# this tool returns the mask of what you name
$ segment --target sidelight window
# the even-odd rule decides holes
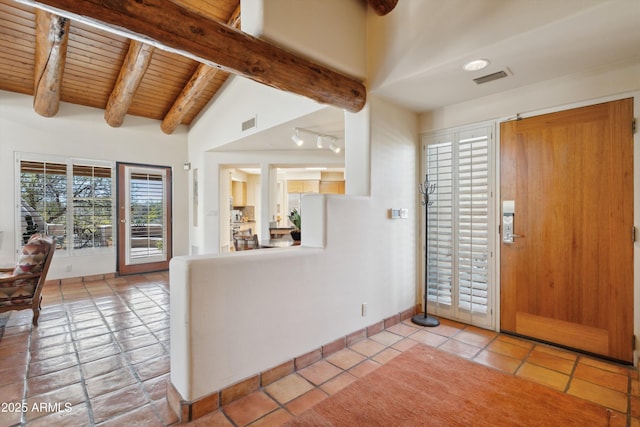
[[[449,132],[425,136],[423,141],[425,174],[429,177],[430,183],[435,184],[435,191],[430,197],[431,205],[428,209],[428,235],[426,245],[427,285],[429,308],[431,313],[483,326],[490,326],[492,322],[492,305],[493,285],[492,281],[491,230],[490,220],[492,212],[491,181],[491,167],[492,135],[490,126]]]

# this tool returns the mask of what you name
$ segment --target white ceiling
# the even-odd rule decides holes
[[[344,150],[344,114],[342,110],[334,107],[327,107],[312,114],[300,117],[285,124],[267,129],[261,132],[252,134],[217,148],[213,151],[241,151],[284,150],[317,150],[315,139],[306,133],[301,134],[306,143],[298,148],[291,139],[294,133],[294,128],[301,128],[336,137],[335,145]],[[338,155],[344,155],[343,151]]]
[[[640,62],[640,0],[402,0],[391,14],[379,19],[373,32],[387,36],[382,48],[373,54],[372,65],[376,72],[370,79],[369,90],[373,93],[419,113],[548,80],[621,64]],[[229,144],[221,150],[288,150],[294,148],[291,140],[292,128],[296,126],[308,128],[324,133],[342,135],[343,112],[333,107]],[[463,63],[476,58],[487,58],[491,64],[483,71],[469,72],[462,70]],[[472,79],[501,70],[507,71],[508,77],[478,86]]]
[[[398,54],[374,76],[371,86],[373,92],[417,112],[423,112],[551,79],[558,78],[620,63],[640,62],[640,0],[403,0],[412,6],[398,9],[399,18],[416,30],[407,30],[408,36],[396,41]],[[463,63],[476,58],[486,58],[492,63],[483,71],[469,72],[462,70]],[[472,79],[501,70],[513,73],[509,77],[478,86]]]

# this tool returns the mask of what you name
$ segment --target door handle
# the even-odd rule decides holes
[[[508,244],[514,244],[515,242],[514,238],[524,238],[525,236],[517,234],[513,234],[513,233],[508,234],[504,233],[506,234],[503,237],[503,243]]]
[[[515,238],[521,238],[525,236],[514,233],[515,225],[514,226],[515,214],[515,200],[503,200],[502,213],[502,231],[503,235],[502,237],[503,243],[508,244],[513,244]]]

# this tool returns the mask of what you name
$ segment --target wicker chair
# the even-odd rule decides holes
[[[41,305],[41,293],[45,283],[48,270],[55,251],[55,246],[51,238],[38,234],[33,234],[23,248],[17,266],[9,269],[0,269],[0,313],[14,310],[33,309],[33,325],[37,326]]]

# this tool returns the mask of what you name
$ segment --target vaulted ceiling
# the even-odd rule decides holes
[[[359,82],[293,55],[273,57],[282,54],[277,48],[234,29],[242,18],[237,0],[0,0],[0,89],[34,96],[34,110],[43,115],[56,115],[46,95],[56,94],[45,82],[56,82],[55,72],[44,71],[55,55],[63,66],[58,95],[61,101],[105,110],[105,122],[118,127],[128,114],[162,121],[160,128],[170,134],[180,124],[189,125],[214,97],[230,74],[236,74],[351,111],[358,110],[364,102],[367,90],[416,112],[424,112],[538,83],[640,61],[640,2],[636,0],[473,0],[407,0],[394,10],[397,0],[367,0],[368,5],[385,19],[373,19],[374,34],[394,34],[370,53],[373,65],[367,89]],[[45,35],[66,22],[49,18],[38,24],[33,3],[49,5],[99,20],[111,18],[106,24],[131,29],[161,43],[134,42],[127,32],[100,28],[69,16],[68,43],[65,55],[55,46],[39,50],[37,34]],[[156,28],[165,26],[162,20],[173,21],[170,13],[188,11],[178,19],[190,19],[192,31],[184,31],[179,40],[171,40],[178,25],[164,33]],[[488,69],[471,73],[462,70],[462,63],[475,58],[488,58],[490,62]],[[475,84],[473,78],[505,70],[507,78],[480,85]],[[160,48],[171,42],[176,46],[189,46],[183,51]],[[324,78],[325,87],[319,87],[319,79]],[[296,87],[285,87],[295,79]],[[287,135],[273,139],[287,141]],[[295,126],[310,127],[306,122]],[[257,51],[263,56],[251,57]],[[283,135],[292,127],[287,125]]]
[[[189,125],[220,89],[231,72],[268,85],[309,97],[318,101],[357,112],[365,103],[366,90],[360,81],[341,74],[240,31],[240,0],[160,0],[111,2],[59,0],[0,0],[0,89],[34,96],[34,110],[42,116],[51,117],[57,114],[60,101],[104,109],[106,122],[113,127],[120,127],[128,114],[162,121],[160,128],[169,135],[181,124]],[[380,15],[390,12],[399,0],[368,0],[370,6]]]
[[[72,20],[69,26],[69,37],[63,76],[59,95],[61,101],[102,109],[106,108],[124,63],[132,41],[126,37]],[[10,0],[0,0],[0,89],[34,96],[34,82],[36,55],[36,9]],[[154,48],[147,69],[133,95],[127,114],[160,120],[164,120],[198,68],[199,62],[182,55]],[[199,94],[192,101],[193,105],[181,112],[178,124],[189,125],[220,88],[230,74],[219,70],[202,88]],[[191,1],[195,5],[199,5],[202,12],[212,19],[227,23],[239,6],[239,0],[211,0],[207,1]],[[173,129],[167,127],[167,133],[172,133],[176,126],[172,125]]]

